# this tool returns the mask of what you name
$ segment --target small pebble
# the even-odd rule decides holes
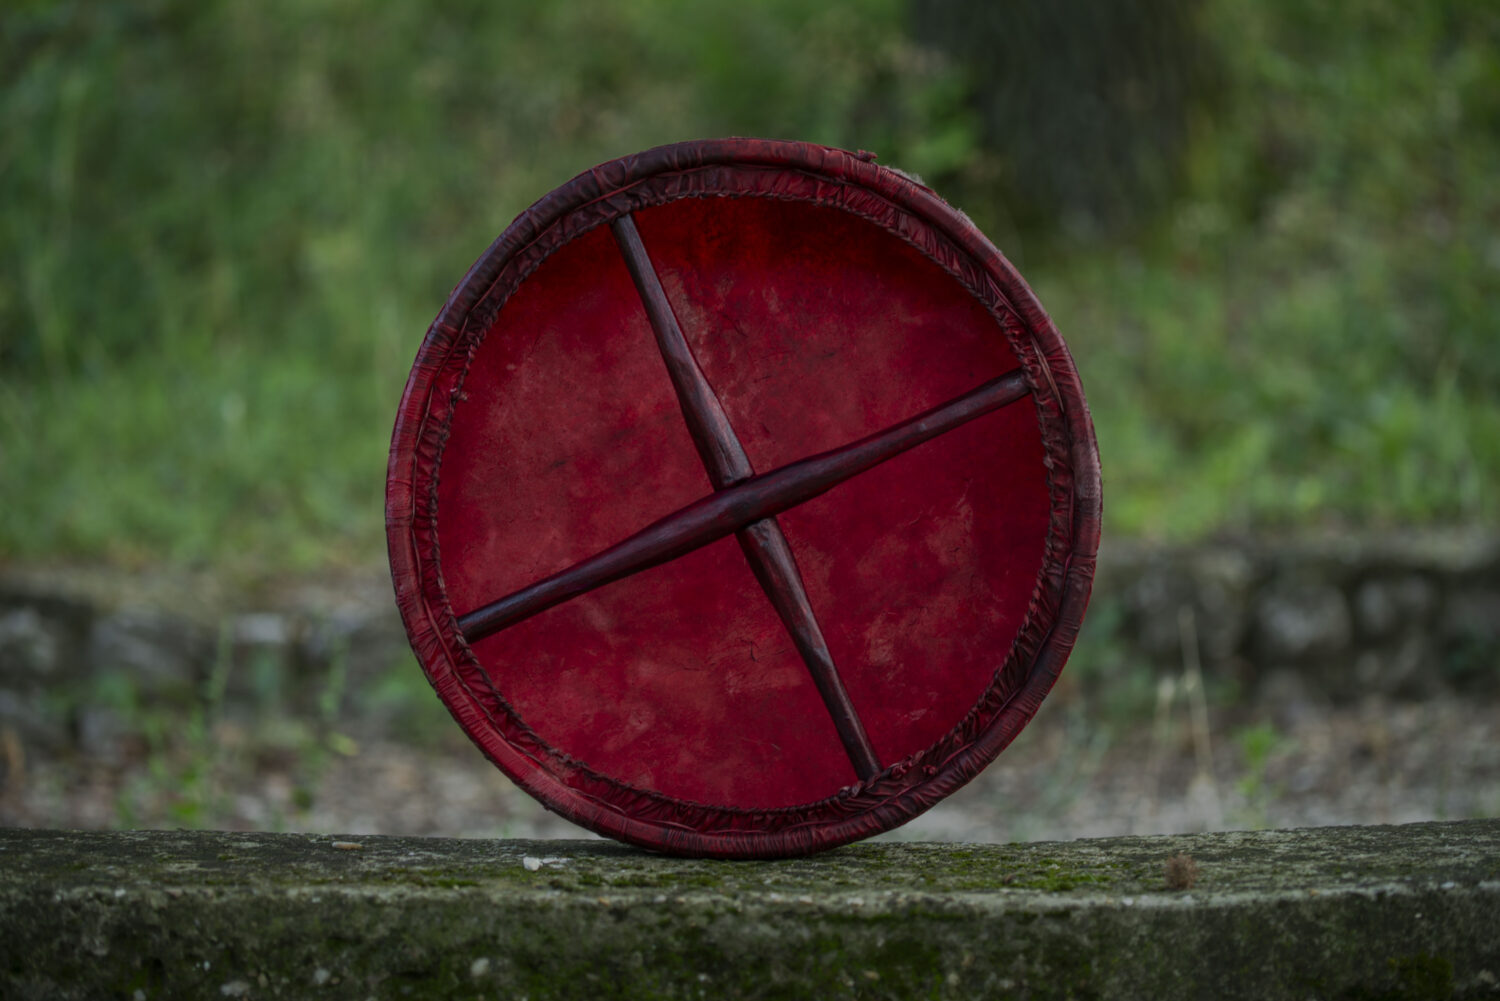
[[[534,872],[539,870],[542,866],[542,860],[538,858],[529,856],[524,856],[522,862],[523,866],[526,870]]]

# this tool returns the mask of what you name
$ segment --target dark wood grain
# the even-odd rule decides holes
[[[839,673],[811,606],[792,552],[778,523],[773,517],[755,522],[735,534],[757,580],[789,633],[817,688],[858,777],[867,782],[880,772],[882,766]]]
[[[708,382],[688,345],[631,216],[627,214],[612,220],[611,227],[633,280],[644,304],[650,324],[665,362],[687,426],[714,488],[719,490],[753,476],[753,468],[716,394]]]
[[[612,220],[611,227],[642,300],[691,435],[714,488],[720,491],[752,477],[754,470],[718,398],[691,351],[632,217],[627,214]],[[792,552],[776,519],[770,516],[735,532],[738,542],[756,578],[794,642],[828,710],[841,741],[859,778],[866,782],[881,771],[880,763],[836,666],[814,612]]]
[[[521,590],[459,617],[458,625],[466,641],[472,643],[557,604],[634,573],[670,561],[798,505],[899,454],[1026,396],[1029,391],[1023,370],[1017,368],[933,409],[845,446],[796,461],[769,473],[756,475],[687,506],[655,522],[621,542]]]

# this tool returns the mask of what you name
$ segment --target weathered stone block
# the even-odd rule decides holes
[[[1345,596],[1337,587],[1314,580],[1281,580],[1268,587],[1261,597],[1256,612],[1256,647],[1267,662],[1304,662],[1335,657],[1348,649],[1352,636],[1351,620]]]
[[[159,611],[123,610],[99,617],[90,635],[88,656],[93,672],[117,672],[130,676],[144,693],[158,697],[190,697],[197,686],[208,676],[216,651],[215,639],[190,622]]]
[[[1402,632],[1419,630],[1428,624],[1439,599],[1437,588],[1423,576],[1413,574],[1396,577],[1376,577],[1363,582],[1356,593],[1354,603],[1360,634],[1371,640],[1386,639]]]
[[[1359,693],[1374,693],[1405,698],[1423,698],[1436,696],[1445,687],[1435,647],[1423,633],[1412,632],[1399,641],[1391,641],[1377,648],[1362,651],[1356,659],[1355,676]]]
[[[0,688],[0,732],[8,731],[16,736],[26,748],[58,751],[67,746],[71,738],[67,715],[40,690],[17,691]]]
[[[1198,552],[1189,563],[1190,576],[1195,590],[1196,628],[1204,660],[1209,663],[1228,660],[1237,654],[1247,633],[1249,597],[1253,588],[1255,568],[1252,562],[1245,554],[1227,549],[1210,549]]]
[[[1209,549],[1196,552],[1161,552],[1143,558],[1129,555],[1108,561],[1101,570],[1100,594],[1109,595],[1121,591],[1126,630],[1132,643],[1162,668],[1176,668],[1182,663],[1184,636],[1180,621],[1184,609],[1190,611],[1201,658],[1210,669],[1237,656],[1248,622],[1247,604],[1254,575],[1254,564],[1242,554],[1231,550]]]
[[[169,832],[98,833],[0,830],[0,996],[35,998],[157,997],[498,998],[1040,998],[1476,998],[1500,993],[1500,820],[1381,828],[1342,828],[1012,845],[857,844],[808,859],[771,862],[673,860],[606,842],[532,842]],[[1169,889],[1167,861],[1177,856],[1175,884]]]
[[[60,673],[62,644],[55,628],[49,626],[38,610],[32,607],[18,607],[0,611],[0,684],[14,688],[21,682],[44,682],[52,680]]]
[[[1494,692],[1500,689],[1500,590],[1476,590],[1453,594],[1442,611],[1441,636],[1444,649],[1443,669],[1444,679],[1454,687],[1479,692]]]

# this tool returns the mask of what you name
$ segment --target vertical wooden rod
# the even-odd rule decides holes
[[[719,400],[693,355],[633,221],[627,213],[610,223],[630,273],[641,297],[691,435],[716,492],[751,478],[755,472]],[[817,687],[858,777],[865,782],[882,770],[878,758],[838,672],[810,604],[794,556],[774,516],[757,521],[736,532],[738,542],[756,578],[792,638]]]

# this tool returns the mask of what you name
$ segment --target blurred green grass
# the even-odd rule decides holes
[[[1500,511],[1500,58],[1500,8],[1457,0],[1420,5],[1364,0],[1333,6],[1227,0],[1172,4],[1213,72],[1179,82],[1180,148],[1137,150],[1158,193],[1124,214],[1083,208],[1029,191],[1025,162],[1077,160],[1112,191],[1116,163],[1066,138],[1087,135],[1085,122],[1031,142],[1024,121],[997,135],[985,114],[996,64],[1027,39],[995,38],[989,62],[922,29],[925,6],[892,0],[520,3],[162,0],[125,5],[23,2],[0,15],[0,560],[206,563],[261,573],[380,559],[384,459],[396,404],[419,339],[454,282],[519,210],[580,169],[657,143],[716,135],[771,135],[879,151],[883,161],[918,173],[971,214],[1026,273],[1073,347],[1096,418],[1106,478],[1106,532],[1171,539],[1237,532],[1495,521]],[[1112,38],[1090,36],[1083,16],[1063,70],[1111,59]]]

